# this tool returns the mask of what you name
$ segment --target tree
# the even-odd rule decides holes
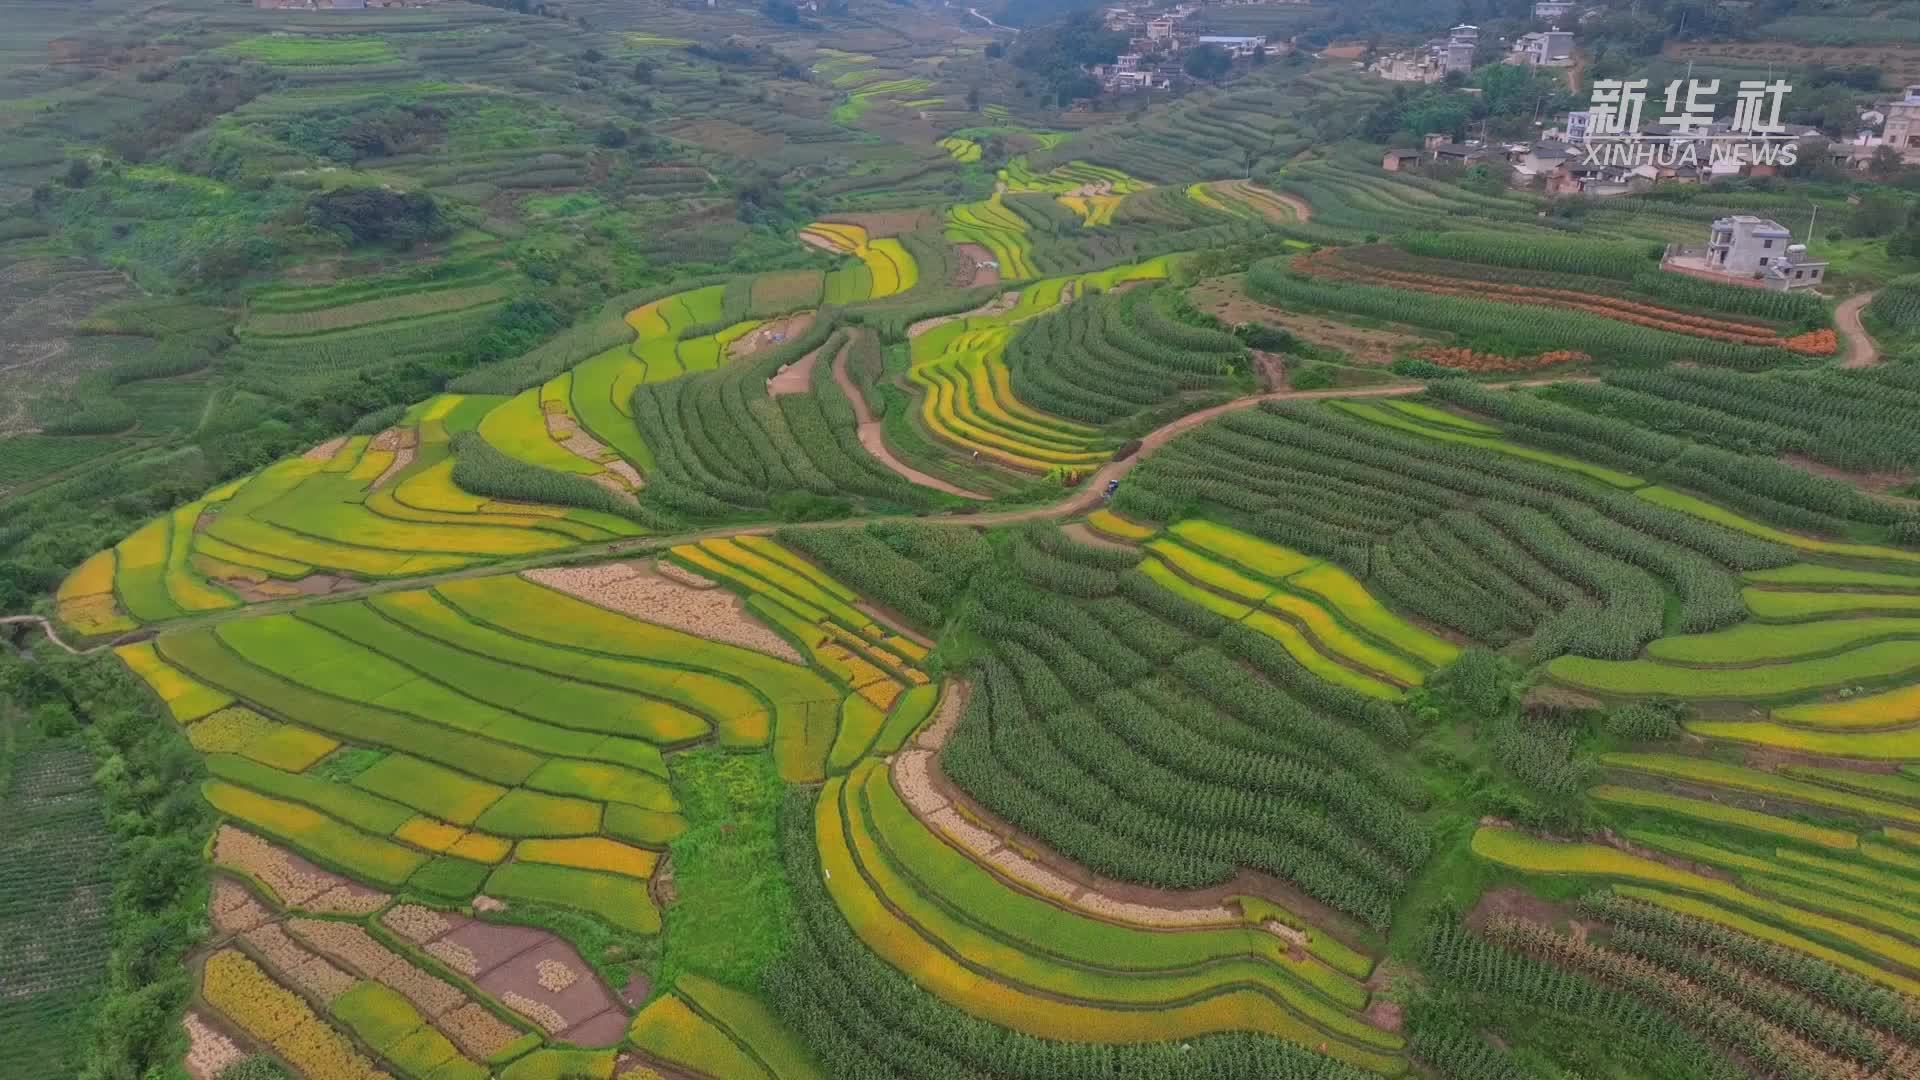
[[[1183,65],[1183,70],[1189,75],[1197,79],[1213,81],[1227,74],[1232,69],[1232,57],[1219,46],[1209,44],[1199,46],[1189,51]]]
[[[1866,195],[1855,209],[1849,223],[1849,233],[1860,238],[1890,235],[1902,228],[1908,218],[1908,208],[1905,198],[1893,191],[1882,189],[1873,191]]]
[[[1868,170],[1874,178],[1885,180],[1899,173],[1904,167],[1903,157],[1894,147],[1883,145],[1876,148],[1869,161]]]
[[[976,112],[979,111],[981,103],[981,94],[979,86],[969,87],[966,97],[967,110]]]
[[[342,187],[315,195],[308,201],[306,212],[308,223],[318,229],[333,232],[354,243],[373,243],[387,241],[407,243],[442,235],[449,230],[432,195],[418,192],[399,192],[380,187]]]

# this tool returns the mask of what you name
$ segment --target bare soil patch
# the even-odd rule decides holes
[[[1468,926],[1478,930],[1495,917],[1509,915],[1551,926],[1558,926],[1569,919],[1569,910],[1566,906],[1543,900],[1515,886],[1503,886],[1487,891],[1468,913],[1466,920]]]
[[[239,1044],[197,1011],[189,1010],[182,1018],[182,1025],[188,1036],[189,1048],[183,1063],[188,1073],[197,1080],[215,1080],[220,1074],[246,1057],[247,1053]]]
[[[1325,317],[1289,311],[1263,304],[1247,296],[1242,290],[1240,275],[1203,281],[1188,291],[1188,296],[1197,308],[1214,315],[1230,325],[1253,322],[1264,323],[1282,328],[1313,344],[1338,349],[1355,363],[1386,365],[1411,347],[1431,344],[1431,339],[1400,331],[1354,327]]]
[[[820,219],[830,223],[841,223],[857,225],[865,229],[871,238],[886,238],[913,232],[921,227],[932,223],[932,212],[925,209],[902,210],[830,214]]]
[[[954,247],[959,258],[953,280],[955,286],[968,287],[999,283],[1000,274],[995,257],[990,250],[977,243],[961,243]]]
[[[831,254],[844,254],[839,247],[817,234],[802,231],[797,234],[801,242]]]
[[[1076,522],[1062,527],[1062,531],[1075,540],[1089,546],[1120,550],[1133,551],[1138,550],[1135,546],[1106,536],[1095,531],[1084,523]]]
[[[751,356],[788,341],[804,332],[813,322],[814,312],[805,311],[767,322],[731,342],[728,347],[729,359],[737,360]]]
[[[543,934],[545,941],[510,958],[475,979],[477,985],[552,1034],[582,1045],[609,1045],[624,1035],[626,1015],[617,998],[565,940]],[[616,1021],[610,1026],[603,1019],[610,1010]]]
[[[1780,456],[1782,462],[1820,476],[1836,479],[1876,494],[1885,494],[1913,483],[1916,475],[1912,470],[1879,472],[1853,472],[1819,462],[1802,455],[1788,453]]]
[[[799,360],[780,369],[778,373],[768,381],[767,389],[770,396],[780,396],[803,393],[810,389],[813,373],[821,352],[825,348],[824,344],[818,348],[810,351]]]
[[[748,614],[740,598],[727,590],[692,588],[653,573],[642,565],[626,562],[613,562],[585,567],[563,567],[528,570],[522,576],[596,605],[713,640],[737,645],[798,664],[806,663],[798,652],[775,632]]]
[[[410,441],[394,449],[394,458],[387,468],[368,487],[369,492],[377,491],[411,465],[416,454],[416,447]]]
[[[305,451],[302,456],[306,461],[330,461],[348,441],[348,436],[337,436],[314,446]]]
[[[979,307],[958,314],[932,317],[915,322],[908,328],[908,337],[915,338],[937,327],[952,321],[1000,314],[1011,309],[1017,301],[1020,294],[1017,290],[1011,290],[997,296]]]

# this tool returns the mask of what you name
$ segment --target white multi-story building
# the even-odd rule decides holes
[[[1888,105],[1882,130],[1883,143],[1898,150],[1906,164],[1920,164],[1920,85],[1911,85],[1906,88],[1904,98]]]
[[[1809,258],[1806,245],[1793,243],[1790,231],[1776,221],[1751,215],[1735,215],[1713,221],[1707,251],[1707,266],[1713,270],[1735,276],[1759,278],[1770,288],[1787,289],[1811,287],[1823,281],[1827,263]]]
[[[1533,17],[1542,20],[1554,20],[1563,18],[1574,11],[1576,5],[1572,0],[1538,0],[1533,6]]]
[[[1571,32],[1555,30],[1525,34],[1516,39],[1512,54],[1512,60],[1534,67],[1565,67],[1573,64],[1574,37]]]

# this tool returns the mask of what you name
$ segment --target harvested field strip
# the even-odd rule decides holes
[[[350,1041],[314,1014],[304,999],[277,983],[240,950],[228,947],[207,959],[200,991],[208,1003],[265,1046],[271,1048],[305,1075],[350,1080],[372,1080],[384,1076]]]
[[[1636,491],[1635,495],[1655,504],[1680,511],[1767,540],[1801,550],[1827,555],[1906,562],[1920,562],[1920,552],[1875,545],[1822,541],[1772,528],[1700,498],[1659,486],[1647,486]]]
[[[501,784],[520,784],[539,767],[541,758],[518,747],[389,710],[374,707],[346,697],[315,691],[249,662],[207,628],[164,634],[158,641],[160,652],[168,659],[282,717],[358,745],[389,748],[455,766],[471,774]]]
[[[1904,968],[1920,970],[1920,947],[1846,920],[1757,896],[1722,880],[1671,867],[1663,863],[1596,844],[1564,844],[1540,840],[1509,829],[1483,827],[1476,831],[1471,844],[1475,853],[1488,860],[1531,873],[1585,875],[1662,886],[1705,896],[1770,920],[1820,934],[1873,957],[1884,958]]]
[[[1610,661],[1563,655],[1548,665],[1547,671],[1554,679],[1583,689],[1618,694],[1757,700],[1789,698],[1831,688],[1890,680],[1920,672],[1920,653],[1904,641],[1888,641],[1850,649],[1836,654],[1753,667],[1683,667],[1647,660]]]
[[[1882,640],[1920,638],[1920,618],[1868,617],[1789,624],[1746,623],[1711,633],[1662,638],[1649,643],[1646,651],[1651,658],[1675,663],[1740,665],[1772,662],[1832,652]]]
[[[286,843],[317,862],[337,868],[356,879],[395,889],[426,863],[426,855],[359,830],[302,805],[273,798],[218,780],[208,780],[201,785],[204,796],[215,809],[255,830]]]
[[[1816,957],[1907,995],[1920,995],[1920,981],[1889,972],[1854,955],[1706,901],[1650,888],[1628,885],[1615,885],[1612,890],[1622,895],[1646,901],[1675,912],[1704,919],[1743,933]]]
[[[1758,770],[1706,759],[1655,753],[1608,753],[1601,756],[1601,765],[1677,780],[1722,787],[1761,795],[1774,796],[1805,804],[1859,815],[1867,818],[1920,826],[1920,809],[1887,800],[1849,794],[1818,785]]]
[[[483,890],[489,895],[552,904],[589,912],[620,929],[646,936],[660,932],[660,915],[644,883],[625,876],[558,866],[513,862],[496,868],[487,879]]]
[[[1748,588],[1742,591],[1743,600],[1758,618],[1770,620],[1799,620],[1873,612],[1902,611],[1920,614],[1920,595],[1858,592],[1827,593]],[[1805,631],[1805,627],[1794,626],[1792,631]]]
[[[148,684],[160,698],[176,721],[189,723],[234,703],[233,695],[199,680],[170,663],[160,655],[153,640],[122,646],[114,650],[117,656]]]
[[[527,579],[606,609],[709,639],[737,645],[798,664],[807,662],[792,645],[767,626],[743,612],[742,601],[728,590],[694,588],[633,564],[615,562],[586,567],[566,567],[522,572]]]
[[[1498,453],[1576,472],[1621,489],[1642,488],[1647,482],[1642,478],[1587,462],[1496,438],[1490,438],[1422,421],[1372,403],[1335,400],[1332,407],[1357,417],[1405,432],[1444,442],[1478,447]]]
[[[1405,1062],[1391,1052],[1370,1049],[1330,1036],[1257,989],[1234,987],[1197,998],[1125,1006],[1043,996],[1019,987],[1000,965],[1023,977],[1064,977],[1077,988],[1139,993],[1142,979],[1095,979],[1002,946],[991,951],[994,967],[975,968],[929,938],[890,903],[891,896],[910,895],[874,844],[855,805],[847,801],[847,780],[828,780],[816,806],[816,829],[826,888],[857,934],[883,959],[897,969],[911,973],[931,993],[976,1016],[1038,1037],[1101,1042],[1136,1042],[1186,1038],[1205,1033],[1236,1030],[1264,1032],[1308,1046],[1327,1045],[1326,1053],[1349,1063],[1394,1076],[1404,1071]]]
[[[1588,794],[1598,801],[1744,829],[1840,850],[1855,850],[1859,840],[1853,833],[1819,827],[1764,813],[1727,806],[1717,802],[1616,785],[1602,785],[1591,790]]]
[[[1248,981],[1272,990],[1292,1007],[1340,1033],[1391,1048],[1396,1044],[1355,1020],[1369,998],[1361,983],[1308,956],[1293,957],[1289,941],[1255,927],[1163,931],[1133,928],[1099,920],[1013,888],[926,829],[895,792],[884,769],[868,769],[851,799],[860,799],[876,845],[926,903],[986,935],[1048,960],[1116,973],[1212,977],[1213,982]]]
[[[1326,279],[1433,294],[1490,299],[1523,306],[1539,305],[1585,312],[1617,321],[1673,333],[1754,346],[1782,345],[1810,355],[1829,355],[1836,350],[1831,333],[1802,341],[1783,337],[1765,325],[1684,312],[1603,294],[1572,289],[1511,284],[1497,281],[1400,270],[1381,264],[1382,256],[1395,261],[1406,257],[1389,248],[1364,248],[1353,252],[1333,248],[1295,257],[1290,264],[1294,271]]]
[[[232,706],[218,710],[194,723],[186,732],[194,748],[206,754],[233,753],[271,767],[295,773],[303,771],[339,747],[337,740],[302,728],[272,720],[244,707]]]
[[[702,716],[668,701],[645,695],[644,683],[630,691],[611,686],[568,679],[532,667],[498,660],[417,632],[367,604],[331,604],[306,607],[295,616],[332,631],[345,639],[455,689],[449,679],[457,676],[458,692],[496,707],[564,727],[667,744],[691,741],[709,733],[712,725]],[[428,598],[414,594],[416,604],[425,604]]]

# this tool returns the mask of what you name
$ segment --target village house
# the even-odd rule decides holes
[[[1576,5],[1572,0],[1537,0],[1532,9],[1534,18],[1548,21],[1561,19],[1573,12]]]
[[[1883,126],[1883,143],[1898,150],[1905,164],[1920,164],[1920,84],[1906,87],[1904,98],[1888,105]]]
[[[1422,160],[1421,152],[1408,149],[1390,149],[1384,154],[1381,167],[1385,170],[1397,172],[1410,170]]]
[[[1222,49],[1235,59],[1251,58],[1257,50],[1266,50],[1266,36],[1199,35],[1196,40],[1196,45],[1213,45]]]
[[[1508,61],[1534,67],[1567,67],[1573,64],[1574,34],[1556,29],[1525,34],[1516,39]]]
[[[1789,289],[1814,286],[1823,279],[1828,263],[1809,258],[1806,245],[1793,243],[1790,230],[1773,220],[1752,215],[1735,215],[1713,221],[1705,259],[1709,268],[1727,275],[1760,279],[1770,288]]]

